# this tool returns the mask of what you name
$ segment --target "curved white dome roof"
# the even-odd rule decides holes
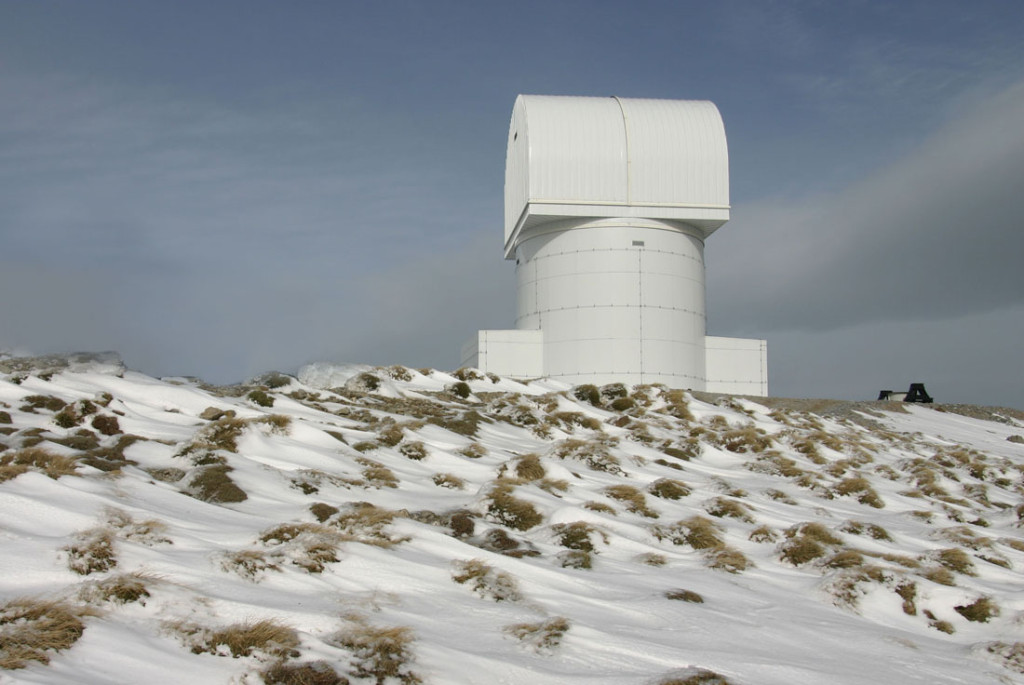
[[[707,101],[520,95],[515,102],[510,125],[506,162],[505,197],[505,226],[506,256],[510,255],[522,232],[538,224],[564,217],[629,217],[682,221],[706,235],[729,219],[728,152],[723,122],[715,105]]]

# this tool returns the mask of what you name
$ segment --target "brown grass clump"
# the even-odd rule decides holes
[[[952,624],[944,620],[938,620],[930,610],[924,610],[923,613],[929,621],[929,627],[935,628],[935,629],[947,634],[954,634],[955,630],[952,625]]]
[[[736,453],[744,453],[751,452],[758,453],[763,452],[772,446],[772,439],[762,430],[751,425],[724,431],[714,440],[718,445],[729,451]]]
[[[775,542],[779,538],[776,532],[768,526],[762,525],[753,530],[748,537],[750,541],[761,543]]]
[[[750,509],[745,505],[733,499],[722,497],[718,497],[711,500],[705,504],[706,511],[711,515],[720,518],[727,517],[734,518],[749,523],[753,523],[753,519],[750,515]]]
[[[210,464],[199,468],[189,482],[185,492],[199,500],[214,503],[232,503],[244,501],[249,497],[228,475],[233,469],[228,464]]]
[[[388,548],[409,540],[409,537],[398,537],[388,532],[387,528],[396,518],[403,518],[407,516],[407,512],[379,508],[369,503],[361,502],[352,505],[330,521],[330,525],[337,527],[342,531],[344,539],[384,548]]]
[[[421,441],[410,441],[402,444],[399,448],[399,452],[404,456],[409,459],[417,461],[423,460],[428,454],[426,446]]]
[[[245,420],[237,418],[232,415],[226,415],[201,428],[190,442],[179,452],[179,456],[187,456],[197,452],[222,450],[234,453],[237,452],[237,441],[249,423]]]
[[[786,531],[787,541],[783,543],[779,557],[795,566],[799,566],[826,555],[829,546],[837,546],[842,544],[842,540],[834,535],[823,524],[813,523],[805,523],[792,527]]]
[[[552,531],[558,536],[559,544],[568,549],[588,552],[596,552],[591,536],[599,532],[592,526],[584,522],[580,521],[566,524],[558,524],[552,527]],[[606,544],[607,537],[601,534]]]
[[[244,578],[255,581],[266,571],[281,571],[280,565],[276,559],[263,550],[243,550],[225,554],[221,561],[221,568],[226,571],[234,572]]]
[[[625,484],[619,484],[606,487],[604,491],[609,497],[625,503],[628,511],[650,518],[658,518],[658,513],[647,506],[646,498],[642,492],[635,487]]]
[[[938,551],[936,554],[936,560],[944,567],[951,571],[965,575],[972,576],[977,575],[970,557],[961,548],[951,548]]]
[[[549,652],[558,646],[565,634],[571,627],[569,620],[563,617],[557,617],[535,623],[523,623],[506,626],[505,632],[513,636],[522,643],[530,645],[538,652]]]
[[[439,473],[433,475],[432,480],[436,486],[460,490],[465,487],[465,481],[454,474],[446,473]]]
[[[30,470],[35,470],[43,473],[55,480],[66,475],[77,475],[77,460],[73,457],[57,455],[38,447],[30,447],[3,454],[0,458],[0,482],[12,479]]]
[[[515,580],[510,574],[496,569],[479,559],[453,562],[452,580],[460,584],[467,584],[480,597],[498,602],[505,601],[519,601],[522,597]]]
[[[988,644],[985,648],[988,653],[998,657],[1002,660],[1003,665],[1012,670],[1020,673],[1024,673],[1024,642],[1017,642],[1012,644],[1001,642],[993,642]]]
[[[863,504],[876,508],[884,508],[885,504],[881,498],[866,479],[858,476],[859,477],[849,477],[839,482],[835,487],[835,492],[840,495],[847,496],[852,495],[856,496],[857,501]]]
[[[309,506],[311,512],[317,520],[318,522],[323,523],[332,516],[340,511],[338,508],[321,502],[317,502]]]
[[[740,573],[753,564],[741,551],[726,545],[722,545],[711,549],[706,554],[706,558],[708,566],[713,569],[722,570],[735,574]]]
[[[969,621],[983,623],[987,622],[992,618],[1000,615],[1000,610],[997,604],[988,597],[981,597],[970,604],[957,606],[953,606],[955,611]]]
[[[876,524],[868,524],[857,521],[849,521],[841,527],[841,531],[856,535],[868,534],[873,540],[886,541],[892,541],[892,537],[885,528]]]
[[[58,412],[66,406],[65,402],[56,396],[36,395],[28,395],[21,400],[26,403],[19,408],[22,411],[34,413],[36,409],[45,409],[52,412]]]
[[[917,616],[917,608],[916,604],[917,592],[917,585],[913,582],[909,581],[897,585],[895,589],[896,594],[902,599],[902,609],[905,614],[913,616]]]
[[[722,546],[725,542],[721,539],[719,526],[707,518],[696,516],[687,519],[678,521],[674,524],[656,526],[651,530],[658,540],[668,540],[677,545],[687,545],[695,549],[711,549]]]
[[[603,502],[591,501],[583,503],[582,507],[589,510],[601,513],[605,513],[613,515],[617,515],[616,510],[611,506]]]
[[[569,568],[587,570],[591,569],[593,565],[593,558],[590,552],[579,550],[567,550],[558,554],[559,561],[562,568]]]
[[[245,657],[257,653],[278,656],[290,655],[300,643],[295,630],[273,620],[265,619],[234,624],[218,630],[210,631],[188,626],[179,626],[179,629],[192,640],[191,649],[193,654],[207,653],[235,658]]]
[[[93,583],[86,584],[79,592],[79,598],[85,602],[95,604],[105,603],[122,604],[136,603],[145,604],[144,600],[151,596],[147,586],[152,579],[145,575],[137,573],[119,574],[101,579]]]
[[[667,564],[667,560],[665,556],[657,553],[642,553],[636,557],[636,561],[649,566],[659,567]]]
[[[378,462],[364,457],[359,457],[355,461],[362,466],[362,476],[369,485],[379,489],[384,487],[391,488],[397,488],[399,481],[392,471]]]
[[[624,473],[619,464],[619,460],[610,453],[608,446],[596,440],[586,441],[582,440],[568,439],[560,443],[555,450],[555,455],[562,459],[571,459],[583,462],[591,470],[622,475]]]
[[[260,674],[264,683],[268,685],[348,685],[350,680],[337,674],[333,667],[325,661],[317,661],[294,664],[282,660],[274,663],[263,670]]]
[[[385,685],[389,678],[394,678],[404,685],[416,685],[423,682],[419,675],[410,670],[414,637],[413,631],[407,627],[379,627],[371,626],[362,621],[358,621],[355,626],[342,631],[333,637],[331,641],[353,652],[350,675],[357,678],[373,678],[376,685]]]
[[[691,489],[683,482],[678,480],[667,478],[661,478],[650,484],[647,489],[650,494],[663,499],[676,500],[691,494]]]
[[[683,673],[673,675],[658,681],[657,685],[733,685],[728,679],[718,673],[704,669],[688,669]]]
[[[512,495],[513,486],[508,484],[500,484],[492,490],[487,511],[492,518],[503,525],[522,531],[528,530],[540,524],[543,520],[542,514],[529,502],[517,498]]]
[[[862,566],[864,562],[864,557],[860,552],[850,549],[846,549],[835,554],[822,562],[823,567],[838,569],[841,568],[849,568]]]
[[[53,652],[70,648],[82,635],[86,629],[80,617],[87,612],[61,602],[24,598],[10,601],[0,607],[0,669],[11,670],[23,668],[33,661],[47,664]]]
[[[69,569],[81,575],[87,575],[98,572],[104,572],[114,568],[117,564],[114,535],[109,529],[97,528],[78,533],[77,541],[70,544],[63,549],[67,554],[67,564]]]
[[[680,589],[669,590],[664,593],[664,596],[668,599],[700,604],[704,602],[703,597],[699,594],[690,590]]]
[[[520,457],[517,461],[515,467],[516,477],[529,481],[539,480],[545,477],[546,473],[538,455],[534,454],[528,454]]]
[[[474,442],[459,451],[459,454],[473,459],[480,458],[487,455],[488,451],[487,448],[480,444]]]

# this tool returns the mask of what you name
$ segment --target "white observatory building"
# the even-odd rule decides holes
[[[676,388],[754,395],[767,395],[767,348],[764,340],[706,336],[704,244],[709,235],[729,220],[728,152],[723,122],[714,103],[701,101],[519,95],[514,105],[508,136],[505,181],[505,259],[515,259],[518,279],[518,309],[515,330],[481,330],[462,349],[462,365],[513,377],[550,377],[573,383],[660,383]]]

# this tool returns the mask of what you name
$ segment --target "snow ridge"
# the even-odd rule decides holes
[[[240,386],[216,387],[188,378],[157,379],[126,370],[115,358],[5,359],[0,366],[0,683],[200,682],[205,683],[716,683],[751,684],[1024,682],[1022,617],[1024,421],[1015,411],[871,404],[814,403],[693,394],[660,386],[570,386],[550,381],[520,382],[466,369],[453,373],[399,367],[312,365],[295,377],[271,372]]]

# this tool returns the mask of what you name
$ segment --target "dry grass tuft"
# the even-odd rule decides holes
[[[353,504],[330,521],[330,525],[337,527],[342,531],[344,539],[384,548],[388,548],[400,543],[408,541],[408,537],[396,536],[388,531],[387,527],[397,518],[406,518],[407,512],[403,510],[399,511],[380,508],[368,503],[361,502]]]
[[[657,685],[733,685],[728,679],[718,673],[704,669],[687,669],[685,672],[673,675],[658,681]]]
[[[407,627],[379,627],[371,626],[362,621],[357,621],[355,625],[336,634],[330,641],[353,652],[350,675],[359,678],[373,678],[376,685],[385,685],[389,679],[394,678],[404,685],[416,685],[423,682],[419,675],[410,670],[412,655],[411,647],[414,640],[413,631]]]
[[[520,457],[517,461],[515,467],[515,473],[517,477],[529,481],[544,479],[546,472],[537,454],[528,454]]]
[[[582,508],[601,513],[605,513],[613,515],[617,515],[616,510],[611,506],[603,502],[591,501],[583,503]]]
[[[522,597],[515,580],[510,574],[496,569],[479,559],[453,562],[452,580],[460,584],[467,584],[480,597],[498,602],[505,601],[519,601]]]
[[[985,650],[990,654],[999,657],[1004,666],[1019,673],[1024,673],[1024,642],[1017,642],[1012,644],[1001,642],[992,642],[985,646]]]
[[[778,538],[777,534],[773,529],[766,525],[761,525],[753,530],[748,537],[749,540],[754,542],[763,543],[776,542]]]
[[[496,486],[490,493],[490,500],[487,511],[494,520],[502,524],[518,530],[524,531],[539,525],[543,520],[542,514],[529,502],[517,498],[512,495],[513,485],[504,483]]]
[[[619,464],[619,460],[611,454],[608,446],[601,442],[596,440],[585,441],[585,440],[568,439],[561,442],[555,449],[555,455],[562,459],[570,459],[583,462],[591,470],[621,475],[624,473]]]
[[[317,661],[293,664],[282,661],[277,661],[263,670],[260,674],[264,683],[268,685],[349,685],[349,679],[339,675],[327,661]]]
[[[40,471],[55,480],[66,475],[77,475],[77,458],[54,454],[42,448],[36,447],[28,447],[5,454],[0,458],[0,482],[12,479],[30,470]]]
[[[977,574],[969,555],[960,548],[951,548],[938,551],[935,555],[936,560],[944,567],[954,572],[970,576],[976,576]]]
[[[199,500],[212,503],[234,503],[247,500],[248,496],[228,475],[233,469],[229,465],[222,463],[215,463],[199,467],[186,487],[185,492]]]
[[[727,545],[722,545],[711,549],[706,552],[705,556],[709,567],[718,570],[723,570],[735,574],[743,572],[753,564],[742,552]]]
[[[898,596],[902,599],[902,609],[905,614],[913,616],[917,616],[917,608],[916,604],[917,594],[917,586],[915,582],[907,581],[896,586],[895,591]]]
[[[581,550],[567,550],[558,554],[558,559],[562,568],[569,568],[587,570],[593,568],[593,557],[590,552]]]
[[[728,517],[750,523],[754,523],[749,507],[733,499],[722,497],[717,497],[705,503],[705,509],[711,515],[719,518]]]
[[[700,604],[705,602],[703,598],[700,594],[689,590],[680,589],[665,591],[664,596],[668,599]]]
[[[642,492],[633,486],[625,484],[620,484],[609,486],[604,489],[605,494],[614,499],[625,503],[628,511],[639,514],[648,518],[658,518],[658,513],[647,506],[646,497]]]
[[[835,492],[840,495],[845,496],[855,496],[858,502],[876,508],[884,508],[885,504],[876,491],[871,487],[869,482],[863,477],[856,476],[847,478],[839,482],[835,487]]]
[[[265,619],[234,624],[217,630],[209,630],[187,625],[177,625],[178,630],[190,640],[192,654],[207,653],[235,658],[246,657],[255,653],[274,656],[296,656],[295,648],[300,644],[295,630],[274,620]]]
[[[362,466],[362,476],[368,484],[378,489],[386,487],[389,488],[397,488],[399,480],[392,471],[378,462],[364,457],[359,457],[355,461]]]
[[[719,526],[707,518],[696,516],[669,525],[656,526],[651,530],[658,540],[668,540],[677,545],[688,545],[694,549],[711,549],[722,546],[725,542],[721,539]]]
[[[339,508],[320,502],[310,505],[309,509],[319,523],[323,523],[331,517],[339,512]]]
[[[691,494],[691,489],[684,483],[678,480],[667,478],[661,478],[650,484],[647,489],[650,494],[663,499],[676,500]]]
[[[795,566],[800,566],[825,555],[828,551],[828,547],[841,545],[843,541],[821,523],[805,523],[794,526],[787,530],[785,534],[787,539],[782,545],[779,557]]]
[[[563,617],[555,617],[544,621],[533,623],[523,623],[510,625],[505,628],[505,632],[516,638],[522,643],[529,645],[539,652],[549,652],[558,646],[565,634],[571,627],[569,620]]]
[[[220,564],[223,570],[236,573],[242,577],[256,582],[265,571],[281,571],[279,560],[262,550],[242,550],[225,554],[222,558]]]
[[[970,604],[957,606],[953,606],[955,611],[969,621],[976,622],[986,623],[992,618],[1000,615],[1000,610],[997,604],[989,597],[981,597]]]
[[[762,430],[751,425],[727,430],[711,440],[726,450],[736,453],[745,453],[749,452],[758,453],[764,452],[772,446],[772,439]]]
[[[482,444],[473,442],[459,451],[460,454],[469,458],[477,459],[487,455],[488,451]]]
[[[48,664],[52,653],[69,648],[81,637],[85,629],[81,617],[92,612],[60,602],[25,598],[10,601],[0,607],[0,669],[11,670],[23,668],[33,661]]]
[[[636,561],[637,561],[646,565],[657,567],[664,566],[667,564],[667,558],[661,554],[647,552],[649,553],[642,553],[636,557]]]
[[[76,536],[77,540],[63,548],[67,555],[67,565],[70,570],[81,575],[87,575],[98,572],[104,572],[116,567],[117,563],[114,534],[111,530],[104,528],[96,528],[80,532]]]
[[[432,480],[435,485],[446,488],[460,490],[465,487],[465,481],[456,475],[448,473],[439,473],[433,475]]]
[[[148,585],[154,578],[140,573],[114,575],[91,583],[84,584],[78,594],[80,600],[90,604],[100,604],[105,603],[122,604],[137,603],[145,605],[145,599],[149,597]]]
[[[588,552],[596,552],[591,536],[599,532],[592,526],[584,522],[580,521],[566,524],[556,524],[551,530],[558,536],[559,544],[567,549]],[[606,534],[600,533],[606,545],[608,541]]]

